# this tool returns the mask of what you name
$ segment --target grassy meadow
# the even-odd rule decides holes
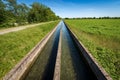
[[[34,27],[25,29],[20,31],[8,33],[9,34],[0,35],[0,80],[1,80],[4,75],[8,72],[27,54],[41,39],[49,32],[58,24],[58,21],[54,21],[56,22],[48,23],[38,26]]]
[[[78,20],[65,20],[65,21],[69,27],[75,34],[78,38],[84,45],[89,51],[97,61],[106,71],[113,79],[114,80],[120,80],[120,19],[82,19]]]

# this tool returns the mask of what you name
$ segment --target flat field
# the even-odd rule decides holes
[[[34,27],[30,28],[15,32],[7,33],[9,34],[0,35],[0,80],[1,80],[4,75],[8,72],[27,54],[41,39],[49,32],[58,24],[58,21],[56,21],[54,22],[48,23]]]
[[[120,19],[82,19],[78,20],[65,20],[65,21],[69,27],[75,34],[78,38],[80,42],[81,41],[84,45],[91,53],[96,60],[106,71],[113,79],[114,80],[120,80]]]

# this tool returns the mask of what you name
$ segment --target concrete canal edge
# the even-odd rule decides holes
[[[70,30],[68,25],[64,22],[67,28],[70,33],[70,34],[73,39],[73,40],[77,46],[80,51],[82,52],[82,56],[83,56],[86,62],[93,72],[97,78],[99,80],[112,80],[112,79],[108,74],[97,62],[91,54],[84,46],[79,40],[78,42],[77,36]],[[86,75],[86,77],[87,77],[87,76]]]
[[[24,58],[16,65],[15,66],[12,70],[11,68],[11,71],[4,76],[3,79],[4,80],[22,80],[22,79],[27,72],[28,70],[37,58],[41,51],[44,47],[45,45],[48,41],[52,35],[56,30],[58,25],[60,24],[58,23],[55,28],[51,31],[39,42],[38,43]]]
[[[61,52],[62,54],[61,49],[62,36],[62,29],[60,29],[60,33],[59,40],[58,48],[56,61],[55,67],[53,80],[60,80],[60,76],[61,64]]]

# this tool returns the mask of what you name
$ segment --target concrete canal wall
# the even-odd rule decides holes
[[[26,75],[27,69],[28,71],[30,67],[34,62],[43,48],[44,48],[45,45],[48,41],[52,35],[56,30],[58,25],[54,28],[54,29],[45,36],[33,49],[20,61],[9,73],[4,76],[6,77],[3,77],[3,80],[20,80],[21,79],[22,80],[22,76],[23,78],[25,73]]]
[[[77,36],[70,30],[68,25],[65,23],[66,26],[70,33],[70,34],[72,37],[75,43],[79,49],[82,53],[81,55],[82,55],[88,65],[96,76],[98,80],[112,80],[112,79],[108,74],[97,62],[91,54],[84,46],[79,40],[78,42]]]

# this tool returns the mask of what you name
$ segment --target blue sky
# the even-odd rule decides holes
[[[39,2],[43,4],[44,4],[52,9],[55,13],[57,15],[63,18],[68,17],[70,18],[75,17],[100,17],[107,16],[116,17],[120,17],[120,0],[17,0],[19,4],[20,3],[26,3],[28,5],[32,4],[34,2]]]

